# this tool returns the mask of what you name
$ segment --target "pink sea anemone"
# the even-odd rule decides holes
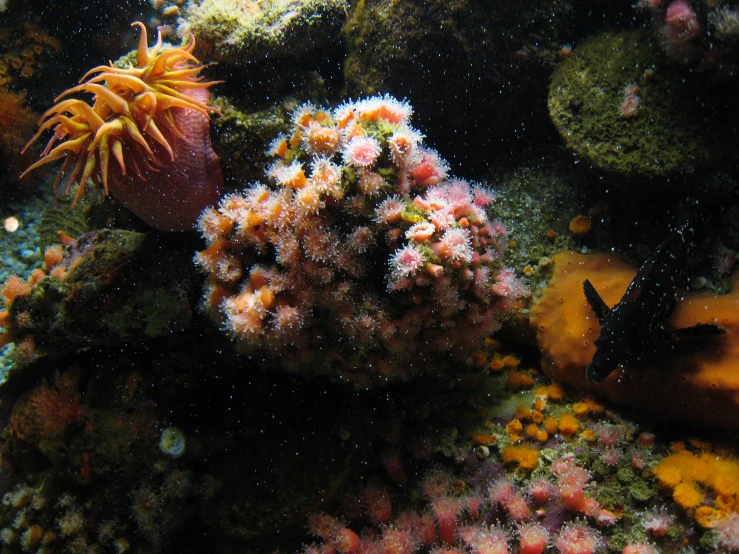
[[[431,472],[424,477],[422,484],[423,493],[432,501],[447,495],[451,485],[450,477],[447,474],[439,472]]]
[[[453,262],[457,261],[462,262],[469,263],[472,258],[471,238],[468,230],[461,228],[453,228],[445,231],[439,242],[432,245],[434,252],[441,258],[449,260]]]
[[[663,510],[659,510],[648,514],[644,517],[643,524],[645,530],[653,536],[658,538],[667,535],[673,522],[673,518],[670,514]]]
[[[667,26],[666,32],[668,40],[680,42],[689,40],[698,36],[702,30],[696,14],[687,0],[675,0],[668,6],[665,18],[665,22]]]
[[[519,554],[542,554],[548,545],[549,533],[545,527],[538,523],[526,523],[518,526],[517,531],[519,542]]]
[[[440,539],[446,544],[451,545],[456,541],[457,535],[456,517],[463,507],[463,502],[458,498],[447,496],[441,496],[433,501],[433,508],[439,532]]]
[[[413,531],[417,537],[421,546],[428,547],[438,542],[439,539],[434,518],[434,516],[428,513],[421,514],[410,511],[403,511],[395,519],[394,526],[398,529]]]
[[[610,447],[603,450],[601,454],[601,459],[607,466],[613,467],[617,464],[621,457],[621,454],[619,450],[613,447]]]
[[[392,516],[392,503],[390,497],[386,491],[379,487],[370,485],[364,490],[363,501],[368,515],[371,521],[376,524],[385,524],[389,523]]]
[[[420,156],[418,152],[418,144],[422,138],[422,135],[416,131],[407,127],[404,127],[397,130],[388,140],[388,144],[393,162],[403,168],[411,166],[420,162]]]
[[[365,226],[358,226],[347,236],[346,243],[349,248],[359,253],[365,253],[375,242],[375,238],[371,230]]]
[[[579,521],[575,521],[577,522],[565,524],[557,536],[554,544],[561,554],[593,554],[597,551],[602,548],[603,544],[600,534],[598,531]]]
[[[370,171],[362,170],[359,177],[358,188],[360,192],[366,196],[370,196],[371,197],[379,195],[382,191],[383,187],[385,183],[382,177],[377,173]]]
[[[426,262],[425,255],[415,247],[411,246],[407,246],[395,252],[391,259],[391,274],[393,278],[410,277],[421,271]]]
[[[437,184],[445,179],[449,169],[447,165],[440,157],[436,151],[429,149],[419,149],[420,153],[420,162],[410,173],[416,185],[423,186],[429,186]]]
[[[475,552],[481,554],[508,554],[509,550],[508,545],[510,538],[509,533],[502,528],[496,525],[488,527],[468,527],[460,532],[460,538]]]
[[[386,527],[383,531],[381,540],[381,544],[385,554],[412,554],[416,549],[418,544],[418,540],[414,533],[410,530],[404,529],[399,529],[391,527]]]
[[[267,310],[260,294],[246,290],[239,295],[226,299],[223,304],[224,311],[232,329],[237,333],[248,335],[261,333],[262,329],[262,321],[266,314]]]
[[[285,332],[299,330],[303,323],[303,315],[297,307],[284,304],[276,307],[274,311],[273,325],[276,330]]]
[[[495,294],[512,299],[520,298],[529,294],[529,289],[515,274],[513,270],[509,268],[505,268],[500,271],[496,277],[497,282],[491,287],[492,290]]]
[[[510,479],[504,478],[493,481],[488,490],[488,497],[491,503],[501,505],[514,496],[516,496],[518,493]]]
[[[637,543],[635,544],[629,544],[624,547],[621,554],[657,554],[658,551],[652,545],[644,543]]]
[[[388,95],[381,97],[373,97],[357,102],[354,106],[354,110],[358,118],[369,120],[382,120],[394,124],[400,124],[410,117],[413,112],[412,108],[407,102],[398,100]]]
[[[389,224],[396,223],[401,220],[403,216],[404,206],[401,199],[395,196],[384,199],[375,210],[375,220],[380,223],[385,224]]]
[[[502,505],[508,516],[512,520],[516,522],[520,522],[528,520],[531,515],[531,510],[523,497],[517,493],[502,501]]]
[[[311,534],[328,541],[343,525],[336,518],[324,513],[319,513],[311,516],[308,521],[308,529]]]
[[[410,240],[421,243],[430,239],[436,231],[436,227],[430,222],[421,222],[413,225],[406,231],[405,236]]]
[[[624,426],[605,422],[602,422],[597,424],[595,429],[597,438],[600,445],[604,447],[614,447],[621,443],[625,438],[626,434],[626,430]]]
[[[304,146],[309,153],[324,156],[330,156],[336,151],[340,144],[341,140],[341,135],[339,130],[334,127],[328,127],[321,125],[314,121],[310,122],[308,129],[303,138]]]
[[[554,488],[551,482],[544,478],[533,480],[527,485],[526,492],[534,499],[537,504],[543,504],[551,498],[554,492]]]
[[[280,161],[272,165],[268,172],[268,176],[275,180],[277,184],[294,189],[299,189],[306,185],[307,179],[304,172],[302,163],[294,161],[289,164],[286,164]]]
[[[380,146],[377,140],[371,137],[358,136],[351,139],[345,146],[342,153],[344,163],[351,166],[358,167],[369,167],[373,165],[377,159],[380,153]]]
[[[313,185],[307,185],[296,192],[295,197],[295,207],[301,212],[307,214],[314,214],[318,213],[320,209],[324,207],[324,203],[321,199],[321,192],[319,188]]]
[[[310,169],[310,181],[324,194],[340,199],[343,195],[343,191],[341,187],[341,168],[326,158],[317,158],[311,162]]]
[[[476,186],[473,190],[474,200],[474,205],[478,207],[483,207],[491,203],[495,200],[496,196],[493,192],[480,186]]]

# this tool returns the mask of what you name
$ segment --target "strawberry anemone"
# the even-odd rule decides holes
[[[83,76],[79,85],[68,89],[55,99],[55,105],[42,115],[38,131],[25,147],[23,152],[46,131],[52,128],[53,134],[41,153],[41,159],[29,167],[21,176],[55,160],[64,159],[53,185],[55,193],[66,174],[65,194],[76,183],[78,187],[74,201],[78,201],[86,192],[90,182],[112,196],[152,227],[168,231],[191,230],[201,211],[218,200],[222,194],[223,180],[218,157],[211,147],[209,121],[211,113],[221,113],[208,104],[210,87],[220,81],[205,81],[198,75],[204,67],[192,53],[195,46],[194,36],[182,47],[163,49],[160,32],[154,46],[149,49],[146,28],[140,21],[132,24],[141,30],[136,67],[97,66]],[[83,100],[67,97],[76,93],[93,94],[92,106]]]

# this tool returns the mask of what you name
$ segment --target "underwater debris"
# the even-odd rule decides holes
[[[162,431],[159,443],[160,450],[172,458],[177,458],[181,456],[185,453],[186,445],[186,437],[182,431],[176,427],[167,427]]]

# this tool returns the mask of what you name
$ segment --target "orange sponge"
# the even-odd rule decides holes
[[[554,272],[549,285],[532,309],[530,320],[537,333],[537,342],[542,354],[542,368],[549,377],[560,382],[601,394],[616,403],[633,407],[660,417],[728,428],[739,428],[739,374],[736,370],[736,361],[739,357],[739,287],[735,286],[732,293],[720,296],[703,293],[679,293],[678,305],[668,325],[675,328],[689,327],[698,323],[714,323],[726,329],[726,335],[686,342],[673,352],[649,363],[634,364],[615,371],[598,385],[586,383],[585,370],[595,351],[594,341],[600,332],[600,325],[584,296],[582,282],[589,279],[607,304],[611,307],[618,302],[637,271],[611,254],[582,255],[570,252],[554,255]]]

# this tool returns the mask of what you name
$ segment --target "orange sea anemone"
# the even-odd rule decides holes
[[[141,31],[136,67],[97,66],[82,77],[79,85],[69,89],[56,98],[56,104],[42,116],[38,132],[25,147],[24,151],[49,128],[55,132],[41,153],[41,159],[29,167],[21,177],[41,166],[59,159],[64,160],[53,186],[55,191],[66,174],[66,193],[75,182],[80,186],[75,197],[75,202],[86,192],[90,180],[107,194],[111,186],[119,185],[122,193],[132,179],[145,182],[161,174],[168,175],[168,166],[177,163],[187,164],[196,148],[195,157],[212,166],[201,172],[211,177],[218,159],[210,147],[208,122],[210,113],[219,112],[208,104],[208,88],[217,83],[204,81],[198,75],[204,66],[191,54],[196,44],[193,35],[185,46],[163,50],[161,32],[152,48],[148,48],[146,28],[141,22],[135,22]],[[142,203],[144,198],[119,197],[115,190],[111,194],[153,227],[174,230],[177,225],[153,223],[136,210],[136,203]],[[206,195],[184,191],[197,196],[199,203],[192,223],[204,206],[217,200],[223,183],[218,165],[218,195],[210,191]],[[192,117],[204,120],[207,135],[207,150],[192,131]],[[83,100],[68,97],[75,93],[94,94],[92,106]],[[191,199],[181,197],[177,201],[183,204]],[[161,192],[162,197],[176,192]]]
[[[569,224],[569,230],[575,235],[583,235],[590,231],[592,227],[592,223],[591,219],[587,216],[582,215],[578,215],[571,220]]]

